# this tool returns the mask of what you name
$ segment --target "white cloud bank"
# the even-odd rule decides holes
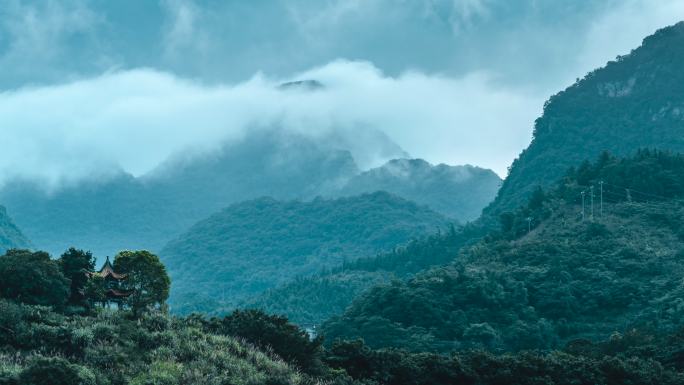
[[[287,79],[270,79],[257,75],[242,84],[206,86],[153,70],[145,69],[110,73],[94,78],[63,85],[23,89],[0,94],[0,182],[19,176],[45,181],[52,184],[100,173],[117,166],[136,175],[149,171],[173,153],[191,149],[213,148],[226,141],[238,138],[250,130],[273,126],[310,135],[321,135],[332,130],[380,129],[413,156],[454,164],[469,163],[492,168],[503,175],[506,167],[530,139],[531,122],[539,115],[543,99],[492,87],[486,74],[474,74],[459,79],[430,76],[415,71],[395,78],[386,76],[369,63],[337,61],[298,75],[292,79],[315,79],[326,85],[323,89],[312,91],[295,89],[281,90],[276,86]]]

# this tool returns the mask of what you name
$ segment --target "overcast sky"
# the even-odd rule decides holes
[[[684,18],[684,1],[676,0],[143,0],[3,0],[0,10],[0,182],[17,175],[46,179],[78,178],[118,166],[140,176],[174,152],[206,147],[242,136],[249,130],[273,125],[314,135],[327,130],[380,129],[412,156],[436,163],[473,164],[493,169],[501,175],[530,140],[534,119],[540,115],[543,101],[589,71],[639,45],[644,36]],[[326,87],[314,92],[277,90],[279,83],[300,79],[317,79]]]

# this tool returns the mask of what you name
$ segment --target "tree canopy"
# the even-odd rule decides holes
[[[58,263],[50,258],[49,254],[42,252],[34,252],[27,250],[20,250],[14,249],[8,251],[4,256],[0,256],[0,297],[14,300],[29,304],[44,305],[60,307],[65,304],[69,296],[70,283],[61,272]]]
[[[140,251],[123,251],[116,255],[114,261],[114,268],[118,273],[127,275],[125,282],[125,289],[132,290],[132,294],[128,297],[127,302],[133,309],[137,313],[154,305],[163,305],[168,298],[170,289],[171,282],[165,267],[156,255],[144,250]]]
[[[70,296],[69,301],[73,304],[83,304],[85,300],[85,289],[89,279],[88,272],[92,272],[95,267],[95,260],[91,252],[76,249],[72,247],[62,254],[58,262],[63,275],[71,281],[70,286]]]

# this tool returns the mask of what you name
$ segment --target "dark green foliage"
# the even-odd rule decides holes
[[[328,339],[362,337],[371,347],[401,347],[416,351],[446,351],[479,348],[500,351],[555,348],[575,338],[597,339],[621,328],[649,326],[661,332],[669,332],[681,327],[679,299],[684,291],[681,282],[684,266],[679,254],[684,247],[679,232],[684,223],[684,157],[660,152],[642,151],[632,158],[616,159],[604,154],[595,164],[588,163],[569,173],[558,187],[548,192],[537,191],[527,205],[502,217],[502,230],[491,234],[479,243],[463,249],[457,259],[450,265],[423,272],[406,281],[378,286],[359,297],[341,317],[334,317],[324,325],[323,331]],[[581,219],[581,207],[576,200],[580,191],[600,180],[607,181],[604,193],[607,197],[610,185],[637,186],[647,173],[651,184],[659,193],[653,194],[632,187],[634,195],[641,193],[641,199],[605,199],[603,217],[597,212],[594,221]],[[531,232],[516,230],[515,224],[530,216],[535,219]],[[649,166],[658,171],[646,173]]]
[[[86,301],[85,291],[89,278],[87,273],[93,271],[95,266],[95,261],[92,253],[76,249],[72,247],[62,254],[58,262],[63,275],[71,281],[69,303],[77,305],[83,305]]]
[[[133,318],[127,311],[115,312],[100,310],[89,316],[57,314],[45,307],[22,305],[0,299],[0,385],[71,384],[88,385],[101,384],[112,385],[143,384],[235,384],[258,385],[277,379],[292,385],[306,385],[314,383],[271,353],[264,353],[232,336],[210,333],[195,319],[176,319],[160,312],[145,313],[139,318]]]
[[[534,138],[530,145],[514,162],[496,200],[485,212],[491,216],[497,216],[522,204],[536,186],[548,187],[560,179],[567,168],[579,165],[582,161],[597,158],[604,150],[620,156],[629,156],[641,148],[651,148],[684,152],[683,120],[684,116],[684,100],[681,87],[684,77],[684,22],[673,26],[662,29],[644,40],[642,46],[595,71],[565,90],[553,96],[545,103],[543,116],[535,121]],[[649,177],[645,174],[644,185],[648,184]],[[650,169],[656,174],[658,169]]]
[[[236,204],[194,226],[185,234],[165,247],[161,255],[174,281],[171,303],[173,311],[183,313],[193,311],[203,299],[188,295],[194,292],[219,303],[223,308],[231,308],[243,300],[301,276],[317,273],[363,257],[371,256],[407,242],[411,239],[449,226],[448,220],[433,211],[384,192],[380,192],[356,197],[331,200],[316,199],[311,202],[282,202],[267,198]]]
[[[393,279],[406,278],[426,268],[447,263],[453,260],[462,246],[480,234],[470,227],[456,229],[452,225],[448,231],[411,241],[406,245],[371,258],[363,258],[347,263],[328,272],[310,277],[301,278],[269,291],[260,296],[245,302],[240,307],[261,308],[271,313],[284,314],[298,324],[311,325],[318,325],[332,316],[341,314],[357,295],[378,284],[387,283]]]
[[[8,215],[5,207],[0,205],[0,253],[5,253],[8,249],[21,248],[26,248],[30,247],[30,242],[25,237]]]
[[[6,298],[29,304],[45,305],[59,307],[65,304],[69,296],[69,281],[62,274],[56,261],[51,260],[49,255],[44,252],[33,252],[26,250],[15,250],[8,250],[5,255],[0,257],[0,298]]]
[[[136,314],[155,305],[163,305],[169,296],[171,282],[169,277],[166,272],[166,269],[157,256],[147,251],[143,250],[141,251],[123,251],[116,255],[114,262],[114,268],[117,273],[127,275],[123,289],[132,291],[134,293],[126,299],[126,303],[131,307]]]
[[[39,358],[30,363],[27,368],[22,371],[19,377],[19,384],[34,385],[41,385],[45,384],[56,385],[80,385],[95,384],[95,378],[84,378],[79,369],[76,365],[70,364],[67,360],[60,358]]]
[[[276,354],[305,372],[311,374],[319,374],[323,371],[321,360],[323,339],[319,337],[310,340],[308,334],[291,323],[284,317],[271,315],[255,310],[238,310],[221,319],[214,318],[206,323],[206,327],[210,332],[226,335],[240,337],[262,349],[270,349]]]
[[[83,289],[84,299],[88,306],[92,307],[97,304],[104,304],[106,301],[106,293],[107,289],[105,279],[100,276],[96,275],[88,279]]]
[[[532,352],[497,355],[483,351],[469,351],[448,356],[429,353],[412,353],[402,350],[371,350],[360,341],[337,341],[326,354],[325,362],[334,369],[344,370],[346,374],[364,384],[414,385],[456,384],[489,385],[519,384],[526,385],[620,384],[678,384],[684,381],[684,374],[667,362],[670,358],[667,354],[669,347],[664,341],[642,340],[624,344],[620,335],[598,345],[589,343],[584,345],[584,349],[570,349],[546,353]],[[629,345],[626,349],[615,345]],[[654,352],[653,357],[649,356],[648,351]]]
[[[481,210],[494,199],[502,181],[493,171],[471,166],[450,166],[443,164],[434,166],[421,159],[395,159],[380,167],[364,172],[350,179],[337,195],[355,195],[377,191],[387,191],[408,200],[423,204],[438,212],[462,222],[475,220],[481,214]]]
[[[270,290],[254,298],[249,299],[239,305],[238,308],[261,309],[270,313],[285,315],[296,324],[311,326],[320,324],[332,316],[341,314],[355,298],[369,288],[385,282],[394,275],[385,271],[368,272],[362,271],[346,271],[344,272],[324,274],[300,278]]]

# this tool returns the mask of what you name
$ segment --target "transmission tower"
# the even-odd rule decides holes
[[[603,187],[604,183],[601,179],[601,181],[599,181],[600,191],[600,217],[603,218]]]
[[[594,187],[593,184],[590,188],[590,208],[591,206],[590,217],[591,221],[595,220],[594,219]]]

